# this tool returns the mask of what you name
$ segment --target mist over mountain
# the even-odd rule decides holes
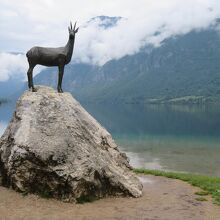
[[[81,101],[90,102],[153,102],[176,99],[184,97],[196,100],[214,101],[219,99],[220,93],[220,36],[218,31],[211,27],[207,29],[198,31],[191,31],[190,33],[170,38],[164,41],[161,46],[156,48],[147,46],[143,47],[140,52],[133,55],[129,55],[117,60],[112,60],[106,63],[102,66],[87,64],[71,64],[66,66],[63,84],[64,91],[69,91]],[[38,75],[35,78],[36,83],[48,85],[55,87],[57,82],[57,69],[48,68],[44,70]]]

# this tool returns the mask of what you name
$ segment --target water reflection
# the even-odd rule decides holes
[[[161,105],[85,105],[88,111],[106,127],[110,132],[116,136],[129,135],[135,135],[133,136],[149,134],[150,135],[171,135],[208,136],[220,136],[220,108],[217,106],[183,106]]]

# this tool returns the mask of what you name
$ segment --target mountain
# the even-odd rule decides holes
[[[119,21],[124,18],[119,16],[117,17],[113,17],[101,15],[102,16],[97,16],[91,19],[87,22],[86,26],[88,26],[94,23],[97,23],[99,27],[101,27],[105,29],[106,29],[116,26],[118,22]]]
[[[69,91],[77,98],[81,101],[88,102],[151,102],[155,103],[168,102],[182,102],[180,103],[190,102],[194,103],[220,100],[220,35],[215,29],[210,28],[205,30],[193,31],[185,35],[178,36],[165,40],[160,47],[154,48],[150,47],[146,47],[136,54],[127,56],[117,60],[112,60],[101,66],[79,63],[81,64],[70,64],[66,66],[63,84],[64,91]],[[47,68],[35,77],[36,83],[53,86],[55,87],[57,82],[57,69]]]

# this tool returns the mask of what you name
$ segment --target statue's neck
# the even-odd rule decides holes
[[[75,35],[73,39],[70,39],[70,37],[65,47],[65,49],[67,56],[67,62],[70,62],[72,56],[74,45],[75,39]]]

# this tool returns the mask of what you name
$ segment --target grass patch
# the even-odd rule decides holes
[[[199,187],[208,194],[210,195],[215,199],[215,203],[219,205],[220,205],[220,178],[218,177],[214,177],[199,175],[187,173],[184,173],[170,172],[155,170],[139,169],[135,169],[133,170],[137,173],[144,174],[149,174],[157,176],[162,176],[174,179],[177,179],[185,181],[191,184],[191,185]]]
[[[200,202],[205,201],[209,201],[204,197],[199,197],[195,199],[198,201],[202,201]]]
[[[201,196],[205,196],[209,194],[207,191],[198,191],[200,192],[196,192],[195,194]]]

